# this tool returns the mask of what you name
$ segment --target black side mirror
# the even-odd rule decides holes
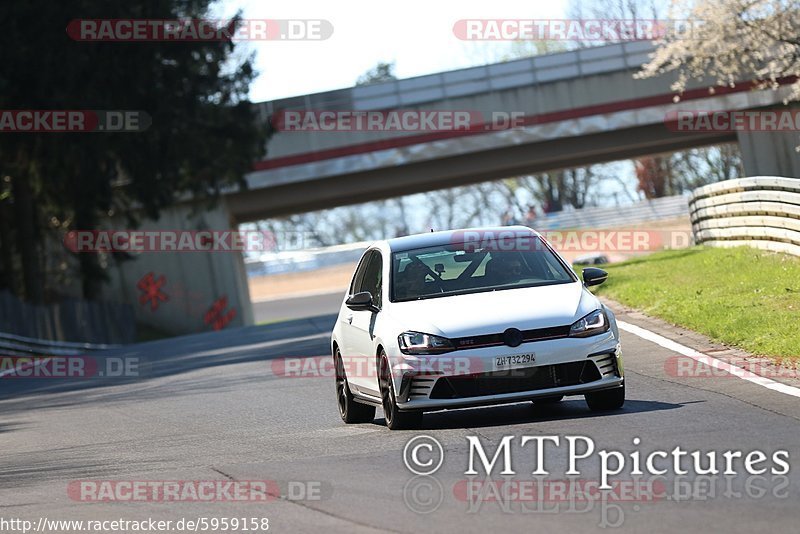
[[[590,267],[582,270],[582,274],[585,286],[587,287],[601,284],[607,280],[608,274],[607,272],[598,268]]]
[[[363,291],[350,296],[345,303],[348,308],[355,311],[368,310],[373,310],[377,308],[373,304],[373,299],[371,293],[367,291]]]

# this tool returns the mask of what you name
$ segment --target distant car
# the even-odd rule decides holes
[[[573,262],[574,265],[586,266],[587,265],[601,265],[609,263],[609,259],[606,255],[599,253],[591,253],[593,254],[588,254],[577,257]]]
[[[522,226],[426,233],[377,242],[368,248],[360,260],[344,299],[331,337],[339,412],[345,423],[372,422],[378,405],[383,409],[387,426],[392,429],[418,426],[425,411],[526,401],[553,403],[568,395],[584,395],[590,410],[619,409],[625,401],[625,386],[619,336],[614,314],[586,288],[604,282],[608,274],[598,268],[583,268],[583,281],[537,232]]]

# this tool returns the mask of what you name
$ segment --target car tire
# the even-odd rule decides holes
[[[625,387],[623,383],[622,387],[594,392],[585,394],[585,399],[588,406],[592,411],[607,411],[619,409],[623,406],[625,399]]]
[[[383,350],[379,356],[378,377],[380,390],[386,424],[389,429],[394,430],[410,429],[417,428],[421,423],[423,415],[421,411],[399,411],[394,390],[391,380],[390,368],[388,358]]]
[[[357,402],[354,398],[350,390],[340,352],[337,346],[335,353],[336,386],[337,402],[342,420],[347,424],[364,423],[372,422],[375,417],[375,407]]]
[[[545,404],[555,404],[561,401],[564,397],[564,395],[555,395],[551,396],[543,397],[532,400],[533,403],[538,405]]]

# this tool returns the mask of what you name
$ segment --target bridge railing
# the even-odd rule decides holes
[[[759,176],[723,181],[701,187],[694,191],[689,203],[690,214],[695,241],[699,244],[722,247],[748,245],[756,248],[800,256],[800,179],[792,178]]]
[[[555,82],[587,75],[601,74],[628,69],[637,69],[648,59],[655,46],[649,41],[630,41],[555,53],[397,80],[386,81],[336,90],[292,97],[260,103],[258,107],[261,118],[265,120],[279,110],[322,110],[351,109],[360,110],[401,109],[450,98],[463,97],[488,92]]]

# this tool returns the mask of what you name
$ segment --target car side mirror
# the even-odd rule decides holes
[[[605,282],[608,276],[607,272],[598,268],[590,267],[582,270],[582,274],[585,287],[599,285]]]
[[[370,292],[366,291],[362,291],[351,296],[344,302],[349,309],[356,311],[369,310],[373,310],[377,309],[373,303],[373,298]]]

